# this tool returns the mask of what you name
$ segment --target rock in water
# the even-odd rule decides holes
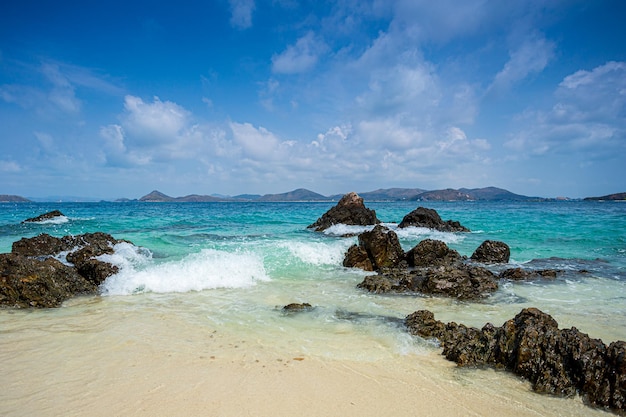
[[[91,294],[96,292],[97,286],[85,279],[73,268],[64,264],[53,258],[41,260],[12,253],[0,254],[0,305],[19,308],[30,307],[58,307],[65,300],[75,295],[82,294]]]
[[[365,226],[370,225],[374,225],[380,223],[376,216],[375,211],[365,207],[363,200],[358,194],[352,192],[343,196],[336,206],[333,207],[325,213],[314,223],[308,226],[308,228],[313,228],[317,231],[323,231],[336,224],[355,225]]]
[[[588,404],[620,412],[626,412],[626,341],[613,342],[607,347],[601,340],[592,338],[574,328],[561,330],[551,316],[535,308],[523,309],[516,317],[504,323],[502,327],[496,327],[488,323],[481,330],[452,322],[445,324],[434,319],[433,313],[422,309],[406,317],[405,323],[410,333],[426,338],[435,338],[440,340],[445,357],[461,366],[480,366],[489,365],[509,370],[530,381],[534,391],[570,397],[578,392]]]
[[[381,225],[376,225],[372,231],[364,232],[360,234],[358,239],[359,245],[352,246],[348,251],[344,260],[343,265],[347,267],[362,267],[366,270],[380,270],[386,268],[393,268],[399,266],[404,260],[404,252],[400,244],[396,233]]]
[[[63,213],[58,210],[54,210],[49,212],[38,216],[24,220],[22,223],[37,222],[53,219],[57,217],[65,217]]]
[[[486,240],[475,250],[471,257],[472,260],[483,263],[508,263],[510,256],[510,248],[506,243],[498,241]]]
[[[400,228],[411,227],[409,226],[418,227],[423,227],[440,231],[449,232],[469,232],[470,230],[462,225],[457,221],[447,220],[449,221],[443,221],[439,215],[435,210],[422,207],[418,207],[417,209],[406,215],[398,226]]]

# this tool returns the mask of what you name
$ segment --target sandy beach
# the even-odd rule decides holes
[[[71,309],[33,313],[17,312],[2,323],[7,329],[0,341],[0,372],[3,388],[0,394],[0,415],[7,416],[330,416],[589,416],[606,414],[583,405],[580,399],[553,398],[531,392],[527,383],[507,373],[491,370],[460,369],[444,359],[434,347],[419,353],[364,359],[336,359],[308,354],[300,349],[297,343],[272,346],[270,340],[216,328],[200,330],[197,326],[182,324],[174,315],[140,312],[130,314],[109,309],[91,309],[88,314],[68,315]],[[349,336],[345,336],[346,345],[356,342]]]

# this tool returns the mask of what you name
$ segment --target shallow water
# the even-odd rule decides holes
[[[561,202],[557,203],[428,203],[445,219],[459,220],[472,233],[444,233],[416,228],[398,230],[396,226],[405,214],[417,207],[417,203],[367,203],[387,226],[396,230],[404,248],[408,250],[424,238],[440,239],[467,257],[485,239],[502,240],[510,245],[513,266],[562,269],[568,272],[556,280],[527,283],[502,282],[499,292],[480,302],[472,303],[432,297],[369,294],[355,288],[366,273],[341,267],[344,253],[357,237],[340,237],[346,227],[318,234],[305,229],[334,204],[330,203],[171,203],[0,204],[0,252],[10,252],[12,241],[46,232],[57,236],[103,231],[141,246],[120,245],[109,261],[117,263],[123,270],[103,283],[101,296],[75,298],[54,310],[0,310],[0,373],[9,388],[0,394],[2,414],[21,415],[20,404],[36,404],[34,411],[54,410],[54,392],[47,384],[67,386],[77,404],[91,392],[99,374],[110,385],[116,381],[111,375],[151,352],[158,358],[169,355],[191,358],[220,355],[235,358],[291,358],[298,355],[319,360],[403,364],[423,362],[423,372],[440,381],[481,390],[485,395],[503,385],[505,395],[545,406],[544,415],[589,415],[579,400],[559,400],[530,393],[526,384],[505,373],[456,369],[439,357],[439,349],[431,342],[409,336],[401,325],[404,317],[417,309],[430,309],[438,319],[482,327],[487,321],[500,325],[526,307],[537,307],[554,316],[561,327],[575,327],[606,342],[626,338],[626,205],[618,203]],[[59,209],[68,217],[66,221],[24,225],[20,221],[54,209]],[[286,314],[280,309],[290,302],[309,302],[315,309],[301,314]]]

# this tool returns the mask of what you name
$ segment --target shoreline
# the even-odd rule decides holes
[[[287,345],[221,326],[203,327],[180,320],[173,312],[147,308],[117,311],[97,302],[57,310],[58,314],[25,314],[10,325],[0,341],[0,371],[6,381],[0,394],[0,415],[16,417],[33,415],[146,416],[198,415],[225,416],[310,416],[333,415],[376,416],[529,416],[608,416],[605,412],[585,406],[580,398],[556,398],[532,392],[528,383],[504,371],[460,368],[445,359],[438,348],[424,348],[418,352],[366,359],[352,358],[330,358],[308,353],[296,343]],[[337,335],[347,347],[355,342],[350,334]],[[2,317],[3,324],[10,324],[11,317]]]

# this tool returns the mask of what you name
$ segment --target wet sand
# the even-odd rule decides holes
[[[385,357],[353,360],[329,358],[304,352],[295,344],[292,351],[287,344],[277,348],[258,336],[237,334],[218,327],[201,331],[197,327],[184,325],[172,315],[119,312],[95,309],[89,314],[76,315],[67,310],[47,313],[21,313],[3,315],[0,337],[0,416],[293,416],[534,416],[604,416],[608,414],[584,406],[579,398],[561,399],[533,393],[526,382],[502,371],[461,369],[444,359],[435,347],[418,354],[391,354]],[[352,343],[348,334],[345,343]]]

